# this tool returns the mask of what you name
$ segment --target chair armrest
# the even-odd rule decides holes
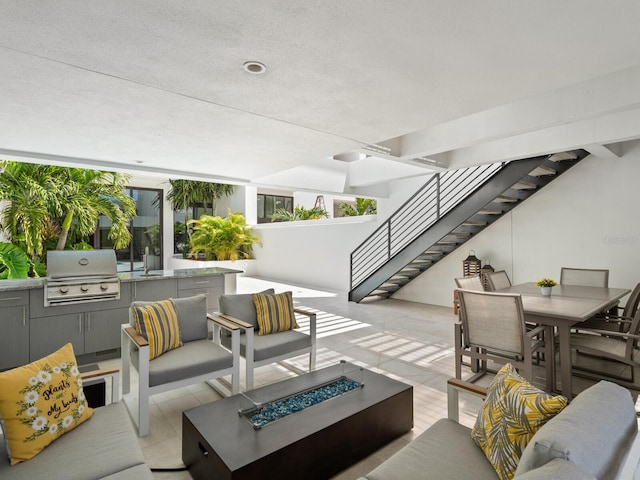
[[[83,381],[90,380],[99,379],[103,379],[114,376],[114,374],[119,374],[119,369],[114,368],[112,369],[101,369],[84,372],[80,373],[80,377]]]
[[[246,322],[229,315],[216,312],[217,313],[208,313],[207,316],[209,320],[216,322],[219,320],[233,324],[245,330],[254,328],[254,326]]]
[[[309,317],[309,334],[311,337],[312,344],[314,349],[315,349],[316,338],[317,324],[317,316],[315,312],[311,312],[303,309],[294,307],[294,313],[304,315]],[[313,356],[315,357],[315,350]]]
[[[122,329],[131,341],[133,343],[139,348],[144,347],[149,345],[149,341],[142,336],[143,335],[138,334],[134,327],[126,327]]]
[[[629,339],[640,340],[640,335],[633,334],[606,330],[602,330],[586,328],[579,328],[578,326],[578,330],[583,332],[587,332],[603,336],[614,337],[624,339]]]
[[[457,422],[459,421],[459,411],[458,394],[460,391],[469,393],[484,399],[487,394],[487,388],[456,378],[450,378],[447,382],[448,414],[448,418]]]
[[[207,319],[212,322],[227,330],[232,332],[235,330],[239,330],[242,328],[239,324],[235,322],[230,320],[224,316],[207,313]],[[238,322],[240,321],[236,319]]]
[[[105,379],[109,378],[111,382],[111,387],[112,393],[111,398],[111,402],[115,403],[119,401],[119,395],[120,371],[116,367],[111,369],[101,369],[80,373],[80,377],[83,381],[92,380],[98,380]]]

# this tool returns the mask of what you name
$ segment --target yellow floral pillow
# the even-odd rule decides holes
[[[283,293],[278,294],[264,293],[252,294],[252,296],[256,310],[256,317],[258,325],[258,335],[266,335],[283,331],[299,328],[295,316],[292,296],[292,292],[288,291]]]
[[[481,448],[493,466],[501,480],[512,479],[524,449],[537,430],[549,420],[560,412],[567,404],[567,399],[562,396],[554,396],[543,391],[532,385],[520,376],[510,363],[501,368],[488,388],[488,394],[471,433],[473,439]]]
[[[5,440],[12,465],[31,459],[57,438],[90,418],[94,411],[87,405],[72,346],[69,342],[59,350],[48,356],[33,363],[0,373],[0,416],[2,420]]]

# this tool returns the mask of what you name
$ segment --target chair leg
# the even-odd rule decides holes
[[[544,335],[545,339],[544,359],[546,374],[546,387],[548,392],[553,392],[555,389],[555,349],[554,342],[553,327],[549,326],[545,329]]]
[[[254,387],[254,337],[254,333],[253,328],[246,330],[246,347],[245,351],[246,373],[246,390],[252,390]]]
[[[462,377],[461,369],[462,365],[462,333],[460,324],[456,324],[454,328],[454,340],[455,344],[454,348],[455,352],[455,377],[460,380]]]
[[[316,366],[316,356],[315,345],[314,345],[309,355],[309,372],[311,372],[315,370]]]
[[[237,394],[240,390],[240,358],[239,354],[240,350],[240,332],[237,330],[232,332],[232,345],[233,367],[231,386],[231,394],[233,395]]]

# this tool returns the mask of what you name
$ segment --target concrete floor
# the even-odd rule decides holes
[[[296,306],[305,307],[317,312],[317,369],[334,364],[343,359],[410,384],[414,386],[414,426],[413,430],[334,477],[333,480],[354,480],[370,471],[446,414],[446,380],[454,375],[453,324],[458,320],[451,308],[432,306],[392,299],[360,304],[348,302],[346,295],[288,285],[250,277],[238,277],[238,293],[256,292],[273,286],[277,292],[292,290]],[[153,396],[151,402],[151,433],[139,440],[149,467],[173,468],[181,466],[181,411],[221,398],[205,383]],[[291,371],[275,363],[256,370],[256,386],[271,383],[294,375]],[[479,399],[462,395],[460,423],[472,426],[480,403]],[[190,479],[188,472],[154,472],[155,479]],[[576,393],[594,383],[574,376],[574,389]],[[302,369],[308,367],[308,355],[292,359],[291,363]],[[544,389],[544,368],[536,368],[536,384]],[[119,366],[119,359],[103,362],[102,366]],[[487,384],[491,377],[484,377],[479,383]],[[244,371],[241,376],[241,389],[244,384]],[[467,369],[463,376],[472,374]]]

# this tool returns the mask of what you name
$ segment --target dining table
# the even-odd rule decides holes
[[[560,370],[559,374],[561,385],[560,392],[569,399],[573,398],[572,381],[572,360],[570,340],[571,328],[601,312],[603,312],[616,305],[620,299],[630,293],[630,289],[582,286],[565,284],[554,286],[550,296],[543,296],[534,281],[510,286],[496,291],[503,293],[516,293],[521,295],[526,322],[553,327],[557,333]],[[554,354],[554,371],[556,371],[555,358]]]

